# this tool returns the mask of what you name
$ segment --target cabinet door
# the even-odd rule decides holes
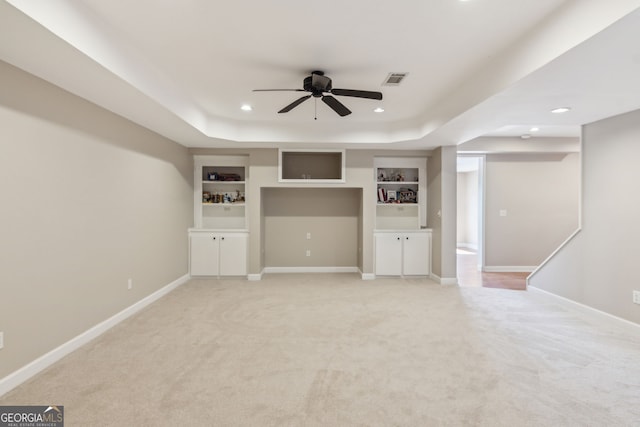
[[[247,246],[248,238],[247,234],[241,233],[220,234],[220,276],[242,276],[247,274]]]
[[[402,243],[401,236],[397,234],[387,233],[383,234],[379,234],[375,236],[375,269],[376,275],[388,275],[397,276],[401,275],[402,259]]]
[[[219,272],[219,236],[209,233],[197,233],[190,236],[190,273],[194,276],[217,276]]]
[[[425,233],[411,233],[403,235],[403,275],[430,275],[430,235]]]

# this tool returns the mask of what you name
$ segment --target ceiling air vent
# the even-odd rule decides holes
[[[385,86],[399,86],[402,81],[408,74],[408,73],[404,72],[406,73],[389,73],[382,85]]]

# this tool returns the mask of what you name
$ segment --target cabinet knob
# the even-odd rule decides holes
[[[409,237],[406,237],[406,240],[409,240]]]
[[[221,237],[221,240],[224,240],[224,237]]]
[[[213,236],[213,240],[216,240],[216,238],[217,237]]]
[[[397,240],[400,240],[400,237],[397,237]]]

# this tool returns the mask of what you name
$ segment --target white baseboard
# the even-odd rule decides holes
[[[442,278],[439,276],[433,273],[432,272],[429,276],[431,279],[442,285],[458,285],[458,281],[456,277],[452,278]]]
[[[533,291],[539,295],[543,295],[560,303],[566,307],[571,308],[583,313],[590,315],[594,315],[600,319],[609,322],[613,322],[618,326],[622,326],[631,330],[636,333],[640,331],[640,324],[627,320],[611,314],[586,305],[559,295],[550,292],[533,286],[527,286],[527,291]]]
[[[185,283],[191,278],[188,273],[160,289],[109,318],[54,349],[0,380],[0,396],[1,396],[29,379],[43,370],[107,331],[116,325]]]
[[[530,273],[534,271],[538,266],[485,266],[484,271],[487,272],[525,272]]]
[[[356,267],[265,267],[262,273],[358,273],[361,271]]]
[[[247,276],[247,280],[250,281],[261,281],[262,279],[263,272],[256,274],[248,274]]]
[[[374,280],[376,279],[376,275],[372,273],[362,273],[361,271],[361,276],[362,280]]]

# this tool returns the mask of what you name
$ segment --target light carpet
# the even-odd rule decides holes
[[[571,310],[531,292],[438,285],[427,279],[380,279],[364,282],[355,274],[266,275],[260,283],[237,280],[192,280],[1,398],[0,405],[65,405],[66,426],[459,426],[640,426],[640,339],[633,329],[620,327]]]

